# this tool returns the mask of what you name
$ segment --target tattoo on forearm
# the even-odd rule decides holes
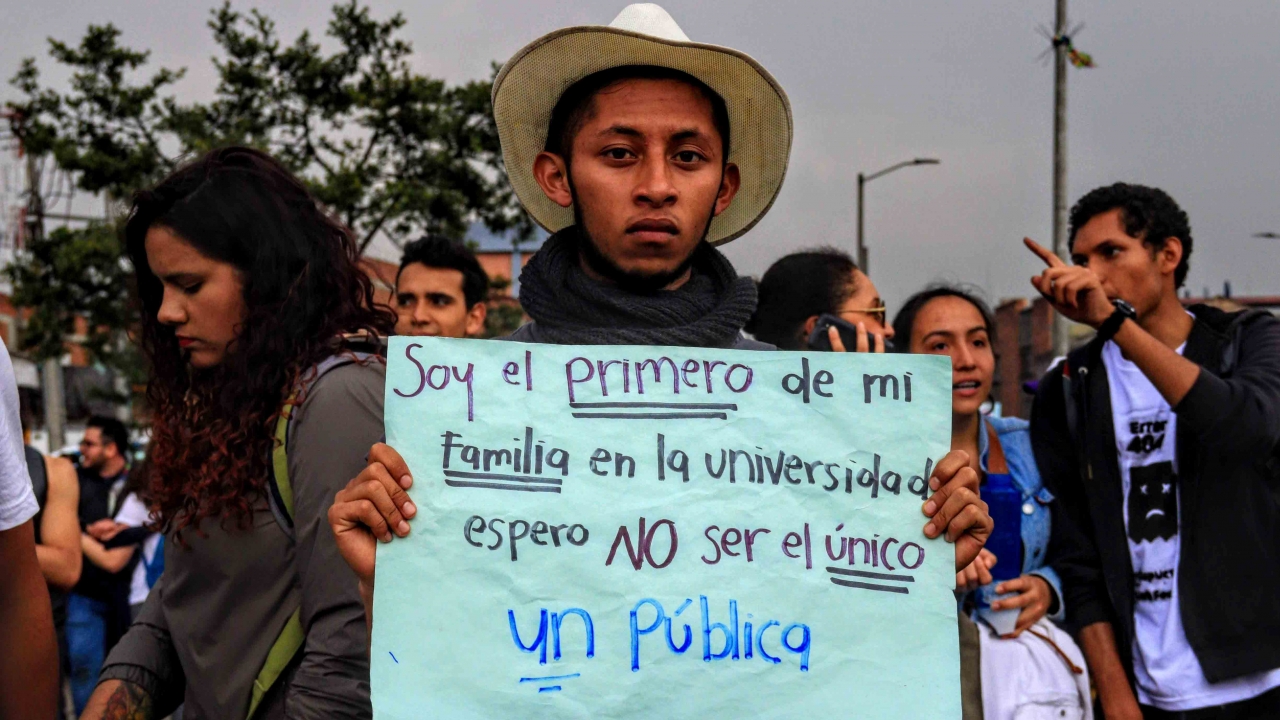
[[[102,716],[103,720],[153,720],[153,705],[151,696],[138,686],[127,682],[122,682],[108,699],[104,712]]]

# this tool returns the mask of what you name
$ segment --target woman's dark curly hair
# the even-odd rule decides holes
[[[335,352],[335,339],[347,332],[388,335],[395,321],[389,309],[375,304],[371,281],[358,265],[357,245],[349,230],[327,214],[301,182],[272,157],[247,147],[217,149],[178,169],[153,188],[136,193],[125,230],[127,252],[134,267],[142,313],[140,341],[151,368],[146,397],[153,413],[148,494],[161,528],[178,533],[214,516],[244,527],[250,521],[251,505],[265,493],[276,420],[287,397],[306,371]],[[176,340],[174,329],[157,321],[164,290],[148,264],[145,242],[149,229],[166,228],[209,258],[235,266],[243,281],[244,316],[223,362],[200,371],[189,366]]]

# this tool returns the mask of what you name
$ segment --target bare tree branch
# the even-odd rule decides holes
[[[366,232],[365,236],[361,241],[358,250],[359,255],[363,255],[375,237],[376,234],[390,217],[396,206],[396,203],[389,203],[372,227]]]

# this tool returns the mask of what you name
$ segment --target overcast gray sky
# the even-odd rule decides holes
[[[725,248],[741,271],[757,275],[786,251],[822,244],[855,247],[855,176],[919,155],[941,158],[941,166],[908,168],[868,185],[866,228],[874,279],[892,306],[932,280],[967,281],[983,287],[992,299],[1032,294],[1028,281],[1039,265],[1019,244],[1024,235],[1050,240],[1052,68],[1035,60],[1047,43],[1034,29],[1052,19],[1053,0],[759,2],[708,0],[666,0],[663,4],[693,40],[727,45],[751,54],[779,79],[793,103],[796,133],[788,179],[771,213],[751,232]],[[1272,0],[1232,0],[1222,3],[1071,0],[1071,20],[1087,23],[1076,47],[1093,54],[1098,68],[1070,71],[1069,182],[1071,201],[1093,187],[1121,179],[1168,189],[1190,214],[1195,244],[1188,286],[1195,294],[1231,279],[1235,294],[1280,294],[1280,241],[1254,239],[1255,231],[1280,231],[1280,4]],[[9,78],[24,55],[46,57],[46,37],[77,41],[88,22],[115,22],[132,46],[152,49],[154,64],[189,68],[178,92],[186,97],[205,97],[216,82],[209,59],[215,49],[205,24],[212,3],[114,0],[3,0],[0,28],[0,74]],[[625,4],[620,0],[486,0],[482,2],[371,0],[376,14],[404,13],[419,70],[454,82],[487,75],[490,60],[504,60],[527,42],[554,28],[575,24],[607,24]],[[288,40],[305,27],[322,32],[329,2],[236,2],[238,8],[260,7],[276,20]]]

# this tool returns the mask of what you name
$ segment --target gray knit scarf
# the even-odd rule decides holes
[[[730,347],[755,309],[757,296],[754,282],[748,277],[739,277],[725,256],[704,242],[696,248],[689,281],[676,290],[641,294],[628,292],[590,278],[580,267],[577,245],[579,233],[571,226],[551,236],[521,272],[519,299],[526,312],[536,323],[539,337],[552,343],[612,345],[619,344]]]

